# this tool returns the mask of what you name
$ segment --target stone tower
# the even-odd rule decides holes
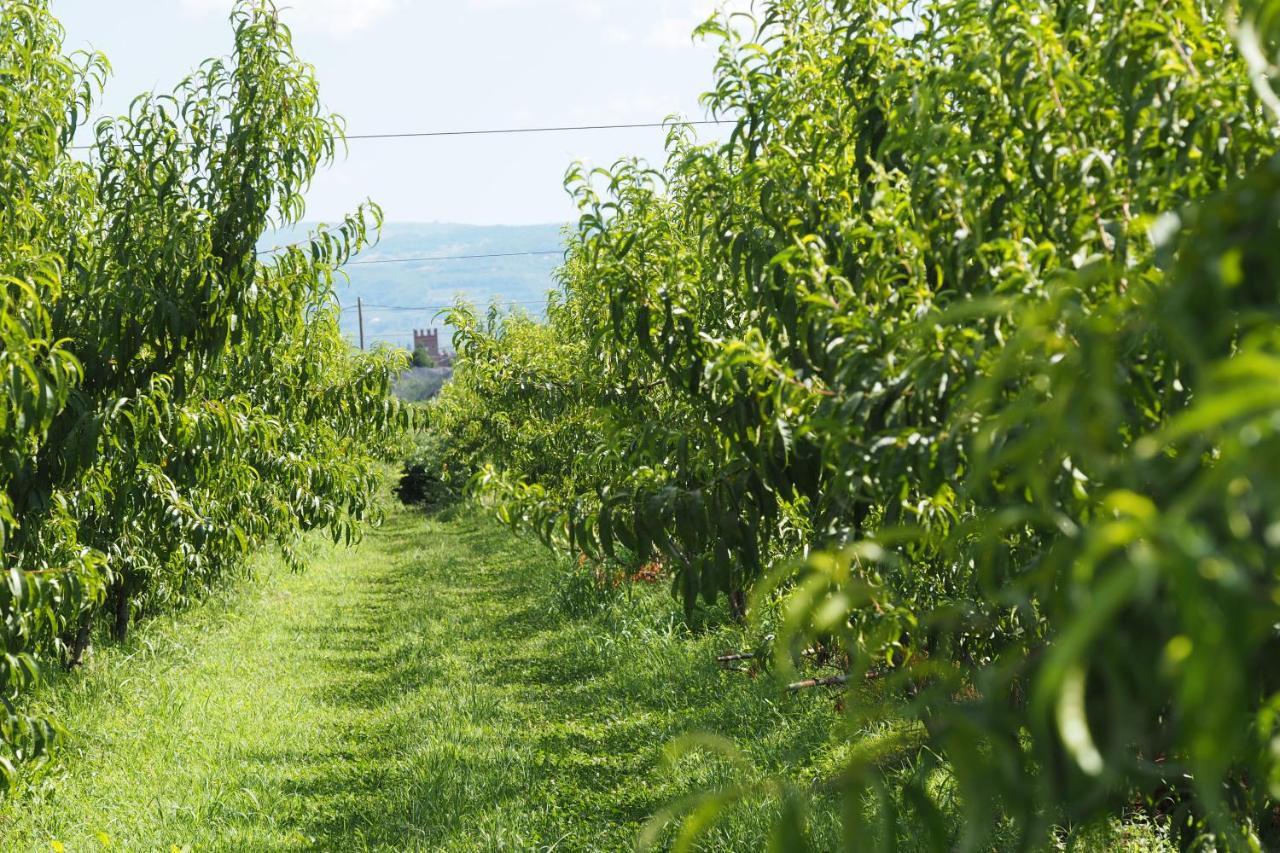
[[[439,333],[437,329],[425,330],[421,330],[414,329],[414,350],[421,348],[425,348],[433,360],[438,360],[440,355],[439,344]]]

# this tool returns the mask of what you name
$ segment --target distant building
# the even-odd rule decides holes
[[[440,357],[439,340],[439,333],[437,329],[426,330],[422,331],[415,329],[413,334],[414,336],[414,350],[425,349],[434,361],[438,362]]]
[[[413,351],[424,349],[437,367],[448,367],[454,364],[454,353],[441,351],[439,344],[439,330],[434,329],[428,330],[419,330],[415,329],[413,335]]]

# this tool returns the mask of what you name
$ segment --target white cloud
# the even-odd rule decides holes
[[[578,17],[590,20],[599,20],[605,18],[607,10],[605,0],[463,0],[464,6],[477,11],[496,11],[517,8],[541,7],[558,10],[567,9]]]
[[[633,92],[629,93],[614,93],[605,100],[592,106],[598,113],[605,116],[608,121],[626,122],[635,121],[637,116],[649,117],[649,120],[658,121],[678,112],[685,101],[680,95],[666,92],[660,93]],[[585,114],[581,117],[586,120]]]
[[[687,47],[693,45],[692,34],[694,29],[703,19],[694,19],[690,17],[676,16],[669,16],[660,20],[651,33],[648,39],[650,45],[671,49]]]
[[[606,44],[613,45],[622,45],[630,43],[632,39],[631,33],[624,28],[616,26],[608,26],[603,33],[603,38]]]
[[[469,8],[480,11],[486,11],[506,9],[530,5],[529,0],[465,0],[465,5]]]
[[[399,4],[399,0],[279,0],[283,19],[292,26],[318,28],[338,36],[362,30],[394,11]],[[228,14],[233,4],[230,0],[182,0],[183,7],[190,12]]]
[[[694,45],[692,34],[695,29],[717,11],[731,12],[750,12],[752,8],[752,0],[682,0],[682,2],[664,4],[664,14],[649,35],[648,43],[654,46],[671,49],[687,48]]]
[[[181,4],[184,10],[194,13],[211,13],[215,12],[224,13],[229,13],[233,3],[228,0],[182,0]]]

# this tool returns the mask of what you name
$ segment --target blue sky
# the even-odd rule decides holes
[[[315,65],[326,105],[346,117],[351,134],[657,121],[672,113],[703,119],[697,96],[711,86],[714,46],[693,44],[689,32],[720,4],[714,0],[287,0],[281,3],[301,57]],[[351,141],[349,156],[319,177],[309,197],[308,220],[336,219],[367,196],[382,204],[389,221],[521,224],[569,221],[575,212],[562,187],[563,172],[574,159],[603,166],[628,153],[661,159],[661,129],[633,129],[561,134],[390,141]],[[99,112],[120,114],[139,91],[167,89],[205,57],[229,52],[228,0],[51,0],[52,9],[67,29],[66,49],[93,47],[106,53],[115,70]],[[703,137],[720,135],[718,128],[701,128]],[[735,8],[747,8],[750,0],[729,0]]]

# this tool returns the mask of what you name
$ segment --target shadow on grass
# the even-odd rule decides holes
[[[446,549],[431,544],[442,523],[400,512],[365,544],[366,571],[352,588],[325,590],[333,622],[298,626],[299,652],[330,676],[314,688],[314,700],[332,710],[337,736],[325,749],[305,755],[270,753],[254,756],[265,776],[284,771],[283,792],[301,805],[294,828],[318,849],[422,849],[536,846],[562,840],[566,847],[627,848],[647,816],[680,794],[689,782],[657,770],[661,748],[688,729],[716,730],[748,740],[763,740],[776,726],[776,717],[762,711],[774,689],[742,679],[728,685],[715,666],[709,642],[633,632],[604,645],[587,641],[607,630],[600,621],[571,619],[556,610],[553,560],[542,550],[488,521],[456,515]],[[815,749],[826,739],[829,723],[813,718],[789,731],[792,748]]]

